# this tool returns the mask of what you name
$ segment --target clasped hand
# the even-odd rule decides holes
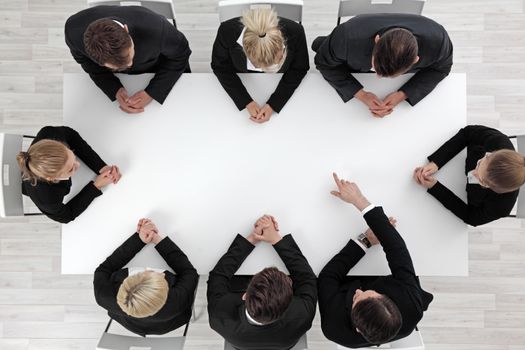
[[[255,222],[253,231],[248,235],[247,240],[254,244],[254,245],[261,241],[267,242],[273,245],[280,241],[282,237],[279,231],[279,227],[277,222],[273,216],[269,215],[264,215]]]
[[[123,86],[117,92],[116,97],[119,104],[119,108],[124,112],[132,114],[144,112],[145,106],[149,104],[153,100],[151,96],[143,90],[136,93],[129,98],[127,91]]]
[[[156,244],[160,242],[163,238],[160,234],[156,226],[150,219],[146,218],[141,218],[138,223],[136,232],[138,232],[140,238],[145,244],[152,243]]]
[[[273,109],[272,108],[269,104],[265,104],[262,108],[254,101],[251,101],[246,107],[250,116],[250,120],[251,120],[257,123],[261,124],[266,122],[269,121],[273,113]]]
[[[390,94],[386,96],[384,100],[379,99],[374,93],[366,91],[362,89],[356,93],[355,97],[367,105],[369,109],[373,116],[377,117],[382,118],[392,113],[394,108],[401,102],[407,98],[406,94],[402,91],[397,91]]]

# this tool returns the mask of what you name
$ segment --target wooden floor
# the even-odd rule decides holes
[[[107,315],[95,304],[92,288],[92,275],[62,276],[60,272],[61,240],[60,226],[44,218],[0,220],[0,349],[93,349],[107,321]],[[469,236],[470,278],[422,278],[423,287],[434,293],[435,298],[420,327],[428,349],[441,350],[525,350],[525,233],[524,220],[505,219],[483,227],[471,228]],[[424,13],[447,27],[455,47],[454,72],[468,72],[468,123],[480,123],[498,128],[507,133],[525,133],[525,25],[524,0],[427,0]],[[63,40],[63,25],[67,17],[85,7],[85,0],[0,0],[0,131],[35,133],[44,125],[62,123],[62,76],[64,72],[81,72],[80,68],[71,58]],[[208,72],[212,44],[218,24],[215,0],[176,0],[178,26],[188,37],[192,50],[191,65],[194,72]],[[305,0],[304,23],[309,43],[318,35],[329,33],[335,24],[338,0]],[[187,349],[222,349],[222,340],[208,327],[205,309],[205,282],[208,276],[203,276],[198,292],[196,324],[190,325]],[[333,345],[322,336],[318,317],[309,335],[310,349],[335,349]],[[438,265],[441,258],[438,253],[432,257]]]

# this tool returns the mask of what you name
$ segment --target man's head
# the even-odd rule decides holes
[[[269,324],[281,318],[287,309],[292,299],[293,295],[292,281],[288,276],[274,267],[264,269],[252,278],[243,297],[248,313],[254,320],[263,324]]]
[[[166,304],[169,288],[168,284],[163,273],[148,270],[140,273],[128,276],[121,285],[118,291],[117,298],[117,302],[121,309],[128,315],[138,318],[142,318],[154,315]]]
[[[385,295],[376,292],[372,290],[363,291],[358,288],[354,295],[351,314],[351,318],[353,325],[356,329],[366,340],[372,344],[383,344],[393,339],[398,333],[402,324],[402,317],[398,308],[392,300]]]
[[[384,77],[394,77],[400,75],[409,71],[412,66],[419,61],[417,40],[411,32],[405,29],[399,28],[395,28],[387,31],[382,36],[376,35],[375,40],[375,45],[372,54],[372,66],[378,75]]]
[[[86,52],[92,60],[101,65],[116,71],[124,70],[132,66],[134,55],[134,44],[128,32],[128,27],[108,18],[103,18],[93,22],[89,25],[84,33],[83,41]]]

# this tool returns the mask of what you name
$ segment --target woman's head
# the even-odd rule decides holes
[[[489,188],[498,193],[505,193],[515,191],[525,183],[525,157],[516,151],[510,150],[501,150],[491,153],[487,153],[485,157],[479,160],[476,168],[473,173],[478,179],[481,185]]]
[[[80,165],[72,151],[63,143],[53,140],[41,140],[30,146],[27,152],[19,152],[17,159],[19,165],[23,173],[23,179],[30,181],[34,186],[38,180],[53,182],[70,177],[76,172]]]
[[[129,276],[124,280],[119,289],[117,296],[117,302],[121,309],[128,315],[138,318],[142,318],[154,315],[165,305],[167,299],[169,287],[167,282],[163,273],[151,271],[145,271],[140,273]]]
[[[254,9],[246,12],[242,17],[241,22],[245,27],[245,31],[243,39],[243,45],[244,51],[248,59],[255,65],[265,71],[278,71],[282,65],[286,57],[285,42],[281,31],[278,26],[279,22],[276,12],[270,9]]]

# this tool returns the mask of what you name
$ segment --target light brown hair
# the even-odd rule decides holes
[[[250,61],[262,68],[271,66],[280,63],[283,54],[284,38],[281,31],[278,26],[279,20],[275,11],[271,9],[253,9],[244,13],[241,19],[242,24],[246,27],[243,39],[243,48],[246,55]]]
[[[483,179],[492,190],[498,193],[505,193],[517,190],[525,183],[525,157],[521,154],[512,150],[499,150],[492,153],[487,160],[488,161],[485,178]]]
[[[154,273],[150,271],[145,271],[140,273],[129,276],[125,279],[119,288],[117,296],[117,302],[121,309],[127,314],[134,317],[141,318],[151,316],[158,312],[165,304],[167,299],[169,287],[164,275],[158,273]]]
[[[83,40],[85,49],[88,56],[101,66],[108,63],[118,67],[126,66],[128,62],[128,51],[132,44],[131,38],[127,31],[114,21],[108,18],[103,18],[93,22],[89,25],[84,33]]]
[[[265,324],[271,323],[281,318],[284,313],[287,309],[293,297],[292,281],[288,276],[274,267],[264,269],[252,277],[246,292],[245,306],[248,312],[251,317],[258,322]]]
[[[30,146],[27,152],[19,152],[17,156],[17,161],[23,174],[22,177],[24,181],[30,181],[31,185],[35,186],[38,180],[47,181],[48,178],[55,178],[64,168],[68,159],[68,147],[64,144],[58,141],[46,139],[45,140],[41,140]]]

